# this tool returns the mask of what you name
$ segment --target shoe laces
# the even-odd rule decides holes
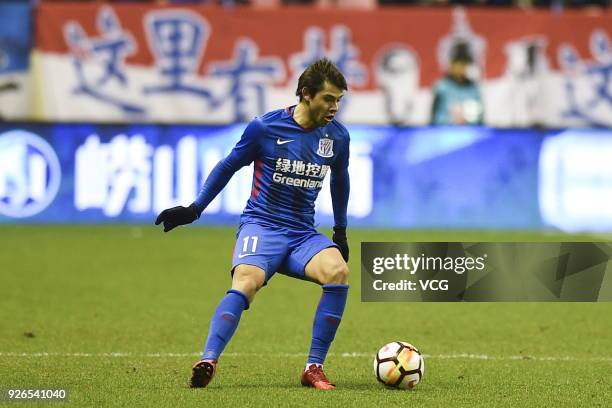
[[[196,366],[201,367],[203,367],[207,374],[207,375],[212,376],[214,373],[216,367],[216,363],[212,361],[206,360],[202,360],[196,364]]]
[[[322,381],[326,383],[329,383],[329,381],[326,377],[326,376],[321,367],[313,364],[308,369],[309,374],[312,379],[313,382]]]

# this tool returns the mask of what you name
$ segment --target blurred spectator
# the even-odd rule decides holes
[[[479,87],[477,83],[469,78],[467,74],[468,66],[474,61],[466,43],[457,43],[451,52],[451,60],[448,74],[434,85],[434,100],[432,106],[431,123],[435,125],[466,124],[482,124],[483,120],[483,105]]]

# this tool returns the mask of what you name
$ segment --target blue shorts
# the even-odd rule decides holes
[[[305,279],[305,268],[312,257],[324,249],[331,247],[337,247],[330,239],[314,230],[293,230],[285,228],[248,222],[240,225],[237,234],[237,239],[233,254],[232,267],[232,273],[236,266],[243,264],[254,265],[264,270],[266,274],[265,281],[267,282],[276,272],[301,279]]]

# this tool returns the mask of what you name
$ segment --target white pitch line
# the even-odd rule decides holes
[[[112,358],[159,358],[192,357],[198,357],[202,354],[198,352],[190,353],[134,353],[124,352],[90,353],[78,352],[72,353],[50,352],[36,352],[32,353],[18,352],[0,352],[0,357],[24,357],[28,358],[41,357],[62,357],[71,358],[75,357]],[[600,362],[612,362],[612,357],[602,356],[584,358],[568,356],[535,356],[527,355],[495,356],[480,354],[456,353],[458,354],[442,354],[432,355],[424,354],[423,356],[428,359],[455,359],[478,360],[505,361],[545,361],[560,362],[567,361]],[[307,357],[308,353],[224,353],[223,357],[255,357],[278,358],[302,358]],[[328,357],[357,358],[370,358],[374,356],[374,353],[357,352],[346,352],[342,353],[329,353]]]

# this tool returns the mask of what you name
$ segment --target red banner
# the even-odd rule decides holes
[[[269,75],[258,91],[270,100],[284,103],[292,96],[285,91],[295,86],[295,78],[315,56],[328,55],[346,74],[352,92],[359,97],[359,92],[375,92],[385,86],[385,78],[391,78],[396,65],[415,65],[414,78],[410,79],[423,95],[420,104],[431,103],[431,87],[446,72],[453,46],[460,42],[467,44],[473,62],[472,76],[479,81],[494,80],[514,72],[533,71],[538,58],[550,72],[562,72],[564,61],[571,65],[572,58],[597,63],[601,55],[608,55],[612,30],[612,12],[572,11],[554,14],[547,10],[453,9],[421,8],[383,8],[372,11],[330,9],[325,11],[309,8],[253,9],[245,6],[228,9],[212,6],[191,6],[71,4],[54,4],[42,3],[37,12],[37,45],[43,55],[58,54],[78,58],[80,52],[91,58],[83,58],[81,75],[85,75],[87,61],[112,59],[119,79],[119,68],[130,70],[138,68],[155,68],[172,81],[182,81],[181,74],[190,75],[203,81],[228,72],[225,68],[243,62],[268,61],[259,67],[261,75]],[[243,116],[230,114],[226,117],[219,109],[202,120],[221,121],[239,119]],[[426,109],[402,122],[415,124],[428,122]],[[508,123],[495,118],[496,107],[487,109],[485,100],[485,112],[491,124]],[[180,115],[166,117],[153,113],[151,120],[193,120]],[[600,123],[577,117],[566,125]],[[277,104],[265,102],[264,107],[244,109],[258,115],[261,110]],[[545,113],[547,123],[564,124],[563,120]],[[355,111],[355,117],[348,111],[346,121],[357,121],[364,116]],[[384,118],[371,120],[366,117],[367,122],[385,122]],[[60,118],[66,115],[50,113],[51,117]],[[179,61],[178,52],[189,61]],[[214,94],[216,84],[206,92]],[[209,101],[213,109],[222,106]],[[554,100],[557,91],[549,91]],[[112,40],[121,42],[111,47]],[[104,56],[95,54],[104,49]],[[563,113],[554,108],[559,117]]]

